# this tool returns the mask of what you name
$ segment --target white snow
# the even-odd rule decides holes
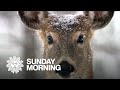
[[[58,29],[62,30],[60,29],[65,30],[73,30],[73,28],[71,28],[71,25],[78,25],[79,23],[78,19],[76,18],[79,16],[84,16],[84,12],[82,11],[77,11],[76,13],[72,14],[71,13],[69,14],[62,15],[55,13],[51,11],[49,12],[49,16],[53,16],[54,18],[52,22],[51,23],[52,26],[61,27],[56,29],[60,30]]]

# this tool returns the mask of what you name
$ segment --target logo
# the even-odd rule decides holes
[[[22,71],[22,67],[24,67],[23,63],[22,65],[23,61],[19,59],[21,58],[20,57],[12,56],[14,57],[9,57],[9,60],[7,60],[7,65],[5,66],[9,69],[7,70],[10,71],[14,74],[15,73],[16,74],[20,71]]]

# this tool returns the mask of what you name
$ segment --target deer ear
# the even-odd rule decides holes
[[[18,11],[18,13],[21,19],[25,25],[32,29],[39,29],[43,26],[45,19],[47,16],[47,12],[43,11]]]
[[[111,20],[113,16],[114,12],[115,11],[92,11],[94,12],[90,11],[92,12],[88,13],[92,15],[88,15],[92,18],[93,22],[92,25],[92,29],[96,29],[94,30],[104,28],[107,24],[108,26],[108,24]]]

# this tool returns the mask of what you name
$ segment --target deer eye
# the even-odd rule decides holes
[[[53,38],[50,36],[47,37],[48,41],[48,44],[53,44]]]
[[[84,39],[83,35],[80,35],[77,41],[78,44],[79,42],[81,45],[84,41]]]

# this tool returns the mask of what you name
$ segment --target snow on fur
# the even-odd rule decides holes
[[[73,30],[76,25],[79,25],[79,22],[77,18],[79,16],[84,16],[84,12],[80,11],[79,11],[74,14],[60,15],[56,14],[58,13],[53,13],[52,11],[49,12],[49,16],[53,16],[55,18],[50,22],[51,26],[55,27],[57,30],[63,30],[68,31],[69,30]]]

